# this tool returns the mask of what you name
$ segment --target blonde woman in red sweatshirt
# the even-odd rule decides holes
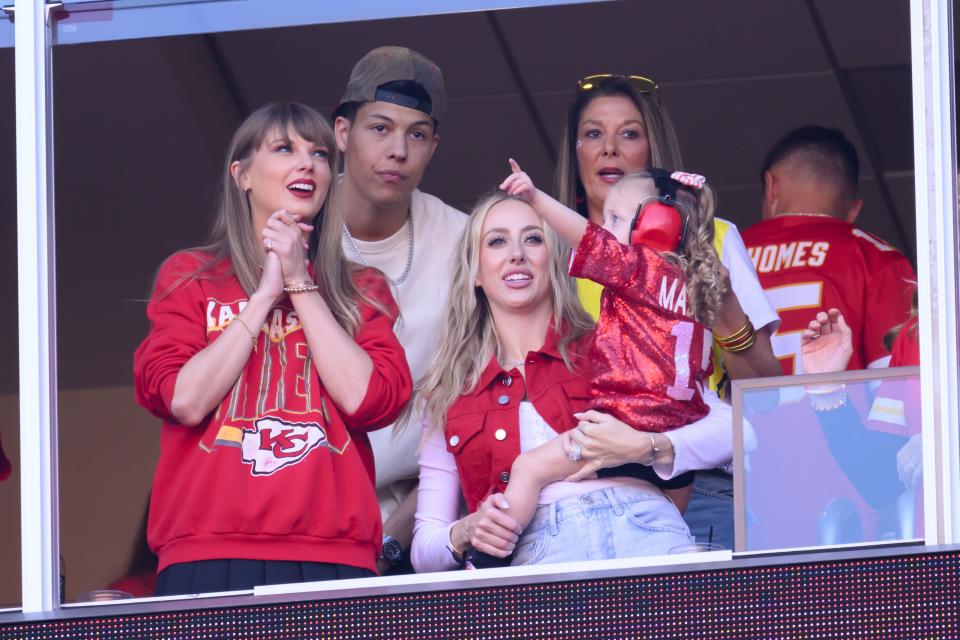
[[[161,266],[147,311],[152,329],[133,357],[137,402],[163,420],[160,457],[153,485],[147,540],[159,558],[157,595],[247,589],[256,585],[368,576],[375,573],[382,527],[373,485],[373,460],[366,432],[391,424],[410,396],[411,380],[404,354],[391,329],[398,312],[382,273],[347,263],[341,248],[342,219],[333,205],[337,148],[329,124],[315,111],[299,104],[275,104],[258,109],[239,127],[231,143],[223,176],[223,193],[208,245],[174,254]]]

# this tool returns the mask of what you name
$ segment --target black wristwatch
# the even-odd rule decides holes
[[[387,562],[392,566],[397,564],[401,559],[403,551],[401,544],[396,539],[389,535],[383,535],[381,559]]]

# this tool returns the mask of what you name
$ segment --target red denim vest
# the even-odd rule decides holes
[[[473,512],[488,494],[505,491],[513,461],[520,453],[519,420],[519,403],[525,399],[531,401],[540,416],[560,434],[579,424],[572,414],[590,409],[589,368],[584,360],[593,337],[593,331],[567,346],[573,370],[568,369],[557,347],[559,337],[552,326],[541,349],[527,354],[525,367],[526,381],[516,368],[505,372],[493,356],[481,376],[476,389],[461,396],[448,410],[444,431],[447,449],[455,456],[462,489],[469,511]]]

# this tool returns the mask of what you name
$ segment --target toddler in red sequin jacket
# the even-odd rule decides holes
[[[592,408],[612,415],[638,430],[653,433],[671,430],[703,418],[709,411],[701,396],[704,380],[709,376],[712,335],[707,327],[718,310],[725,288],[719,259],[712,245],[713,196],[702,177],[653,169],[626,176],[612,186],[604,204],[604,226],[590,222],[535,187],[529,177],[511,160],[512,173],[499,188],[528,203],[562,238],[576,248],[570,262],[570,275],[587,278],[604,287],[595,339],[590,354]],[[514,464],[506,494],[512,516],[525,525],[526,510],[532,517],[540,487],[573,474],[580,467],[578,447],[574,446],[568,456],[563,454],[560,439],[521,455]]]

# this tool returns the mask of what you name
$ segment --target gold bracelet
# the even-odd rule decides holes
[[[745,324],[737,331],[729,336],[723,337],[715,336],[715,341],[721,346],[723,345],[737,342],[743,339],[750,334],[754,332],[754,328],[749,318],[747,318]]]
[[[449,536],[452,535],[452,527],[448,535],[448,539],[446,545],[447,548],[450,552],[454,560],[459,564],[463,564],[463,556],[464,552],[456,548]]]
[[[751,325],[750,331],[735,339],[727,340],[714,340],[721,349],[729,349],[738,347],[754,338],[756,332]]]
[[[720,349],[729,353],[737,353],[745,351],[751,348],[756,343],[756,333],[752,333],[746,338],[737,344],[729,345],[718,345]]]
[[[232,319],[239,322],[244,328],[248,334],[251,340],[252,347],[254,352],[257,352],[257,339],[256,335],[245,322],[239,316],[236,316]]]
[[[284,291],[288,294],[293,294],[317,291],[319,288],[315,282],[305,281],[288,286],[284,285]]]

